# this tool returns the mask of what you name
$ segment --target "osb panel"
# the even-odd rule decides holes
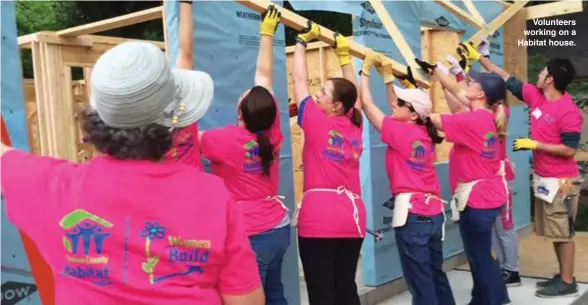
[[[433,30],[428,30],[428,34],[422,36],[422,39],[429,39],[428,42],[423,43],[426,47],[429,62],[446,62],[446,54],[453,54],[461,39],[460,34],[451,31]],[[432,100],[434,113],[450,113],[441,84],[437,82],[433,83],[429,92]],[[445,141],[444,142],[436,146],[436,162],[442,162],[447,161],[449,157],[449,153],[453,144],[449,142]]]
[[[301,155],[304,139],[304,135],[301,129],[297,123],[297,117],[290,118],[292,148],[293,162],[294,198],[296,203],[302,199],[303,191],[303,164],[302,160]]]
[[[521,10],[510,19],[504,26],[504,69],[512,75],[514,75],[523,80],[527,80],[527,51],[526,47],[520,46],[517,43],[519,39],[526,39],[524,32],[526,28],[526,14],[524,10]],[[510,105],[522,105],[522,102],[508,92],[507,101]]]
[[[23,79],[23,93],[25,105],[25,109],[27,126],[28,136],[30,151],[33,153],[40,153],[40,143],[38,122],[36,104],[36,98],[34,84],[34,80],[30,79]]]

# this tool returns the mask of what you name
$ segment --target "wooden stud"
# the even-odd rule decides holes
[[[583,11],[583,1],[573,0],[565,0],[561,1],[538,5],[532,6],[525,9],[526,13],[526,19],[532,19],[547,18],[562,15],[575,13]]]
[[[491,34],[497,30],[501,27],[512,17],[526,5],[530,1],[526,0],[520,0],[511,5],[502,13],[489,23],[487,27],[479,31],[468,39],[468,41],[473,42],[476,46],[480,44],[482,38]]]
[[[162,17],[163,29],[164,43],[164,47],[167,61],[169,62],[170,60],[170,52],[168,52],[168,42],[167,23],[165,4],[162,8]]]
[[[474,4],[472,0],[462,0],[464,4],[472,16],[483,26],[487,25],[486,24],[484,17],[481,15],[479,11]]]
[[[454,4],[446,0],[432,0],[434,2],[442,7],[460,19],[464,21],[473,27],[477,29],[483,29],[483,24],[478,20],[468,13]]]

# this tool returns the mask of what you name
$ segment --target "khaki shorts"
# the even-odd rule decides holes
[[[580,185],[570,187],[566,190],[562,189],[555,197],[551,204],[540,199],[534,197],[535,222],[535,231],[537,236],[543,236],[556,241],[572,241],[575,234],[574,227],[578,209]],[[577,194],[567,200],[565,200],[567,194]]]

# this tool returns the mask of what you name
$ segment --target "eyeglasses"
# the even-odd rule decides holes
[[[397,101],[397,105],[400,107],[407,107],[410,111],[415,112],[415,111],[412,105],[408,102],[402,99],[398,98]]]

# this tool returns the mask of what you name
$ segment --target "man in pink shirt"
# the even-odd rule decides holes
[[[125,42],[107,51],[97,61],[92,72],[90,106],[82,117],[85,136],[101,154],[85,164],[74,164],[64,160],[36,156],[2,146],[2,192],[5,198],[8,219],[33,240],[53,272],[55,287],[55,303],[88,305],[151,304],[264,305],[264,297],[253,251],[246,236],[242,219],[222,180],[185,164],[165,160],[164,156],[172,145],[172,136],[176,124],[187,126],[201,118],[206,111],[212,97],[213,83],[209,75],[200,71],[170,69],[163,52],[155,45],[143,42]]]
[[[404,277],[411,295],[413,304],[430,304],[455,305],[455,300],[447,277],[443,269],[443,245],[445,217],[438,179],[434,166],[435,158],[435,145],[443,141],[429,118],[432,108],[432,104],[427,93],[416,88],[406,89],[393,87],[392,62],[381,62],[379,54],[369,50],[364,61],[361,72],[360,93],[364,113],[374,128],[380,132],[382,141],[389,146],[385,156],[386,170],[390,184],[390,191],[395,197],[392,226],[395,232],[395,238]],[[371,69],[375,65],[385,81],[388,94],[388,102],[391,106],[392,116],[386,116],[374,103],[369,86]]]
[[[530,114],[531,138],[515,139],[514,150],[533,150],[534,177],[533,182],[535,201],[535,230],[537,235],[552,239],[558,259],[560,273],[549,280],[537,283],[537,296],[548,298],[574,296],[578,294],[577,284],[573,275],[574,253],[574,224],[578,206],[578,195],[580,186],[578,182],[579,169],[574,157],[580,141],[583,119],[581,111],[566,91],[567,87],[575,77],[575,68],[568,59],[551,59],[540,73],[536,85],[525,83],[495,65],[488,58],[480,57],[479,62],[488,70],[499,74],[506,82],[508,90],[519,99],[529,106]],[[471,44],[465,43],[469,53],[477,52]]]

